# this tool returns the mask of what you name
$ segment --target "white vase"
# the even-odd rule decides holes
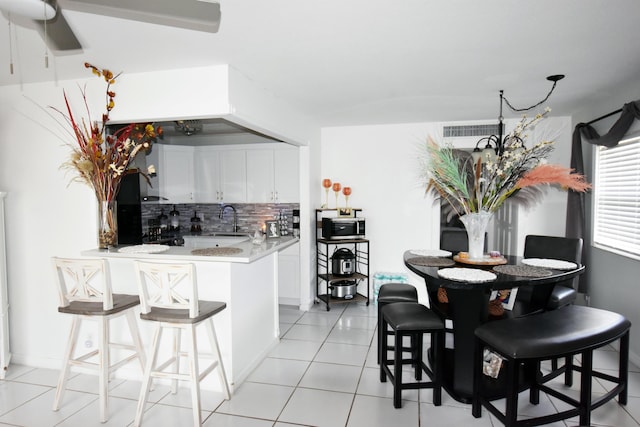
[[[467,214],[460,217],[461,222],[463,223],[467,232],[468,240],[468,251],[470,259],[479,259],[483,258],[484,254],[485,233],[489,221],[492,217],[493,213],[486,211],[482,211]]]

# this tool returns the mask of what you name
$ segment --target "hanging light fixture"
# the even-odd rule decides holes
[[[175,123],[175,129],[177,132],[181,132],[185,135],[190,136],[194,134],[202,131],[203,127],[201,120],[176,120]]]
[[[543,100],[529,107],[520,109],[514,108],[504,96],[504,91],[500,90],[499,95],[500,101],[500,105],[498,121],[498,135],[491,135],[478,140],[472,154],[473,162],[477,163],[478,159],[482,159],[482,163],[486,163],[490,161],[494,161],[496,157],[503,154],[506,140],[503,138],[504,130],[503,103],[505,102],[510,109],[515,112],[523,112],[528,111],[546,102],[554,90],[558,81],[564,78],[563,74],[549,76],[545,79],[554,83],[549,92]]]

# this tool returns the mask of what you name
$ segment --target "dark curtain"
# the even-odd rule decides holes
[[[616,146],[635,120],[640,118],[640,100],[625,104],[622,109],[619,118],[606,134],[601,136],[589,123],[580,123],[576,125],[573,134],[570,167],[579,173],[584,174],[584,167],[582,151],[582,137],[584,136],[587,142],[596,145],[611,147]],[[569,191],[568,198],[566,224],[566,237],[581,238],[584,240],[585,232],[585,194]],[[580,276],[579,289],[580,292],[587,293],[588,289],[587,275]],[[584,262],[585,251],[583,251],[583,264]]]

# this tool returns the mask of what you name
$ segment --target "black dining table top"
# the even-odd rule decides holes
[[[466,264],[457,262],[453,265],[448,267],[442,266],[428,266],[420,265],[409,262],[410,259],[417,256],[410,251],[405,251],[403,256],[405,265],[412,271],[432,283],[445,288],[454,289],[475,289],[482,288],[494,290],[509,289],[515,287],[526,285],[544,284],[561,282],[572,278],[582,273],[586,267],[579,265],[576,269],[568,270],[559,270],[548,268],[544,269],[551,271],[551,275],[539,277],[521,276],[517,276],[501,273],[492,269],[496,266],[488,265],[480,265]],[[495,280],[478,283],[473,283],[442,278],[438,274],[438,270],[444,268],[474,268],[492,272],[497,276]],[[507,260],[506,265],[522,265],[523,257],[507,255],[503,257]]]

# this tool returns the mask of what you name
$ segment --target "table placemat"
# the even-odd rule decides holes
[[[195,249],[191,251],[191,255],[215,256],[234,255],[242,252],[242,249],[238,248],[226,247],[215,247],[213,248],[207,248]]]
[[[130,253],[128,254],[140,253],[151,254],[164,252],[169,250],[169,245],[151,244],[140,244],[142,245],[128,246],[117,249],[119,253]]]
[[[481,283],[495,280],[498,277],[493,273],[488,271],[472,268],[457,268],[446,268],[438,270],[438,275],[441,277],[449,280],[466,282],[471,283]]]
[[[493,266],[493,271],[504,274],[515,276],[532,277],[544,277],[552,275],[552,272],[543,268],[524,265],[499,265],[494,267]]]
[[[522,263],[526,265],[538,267],[548,268],[560,270],[572,270],[578,267],[575,263],[562,260],[553,259],[531,258],[522,259]]]
[[[452,253],[449,251],[438,249],[414,249],[409,251],[415,255],[426,257],[451,257]]]
[[[436,267],[447,267],[455,265],[455,263],[452,259],[437,257],[426,257],[414,257],[407,260],[408,263],[421,266]]]

